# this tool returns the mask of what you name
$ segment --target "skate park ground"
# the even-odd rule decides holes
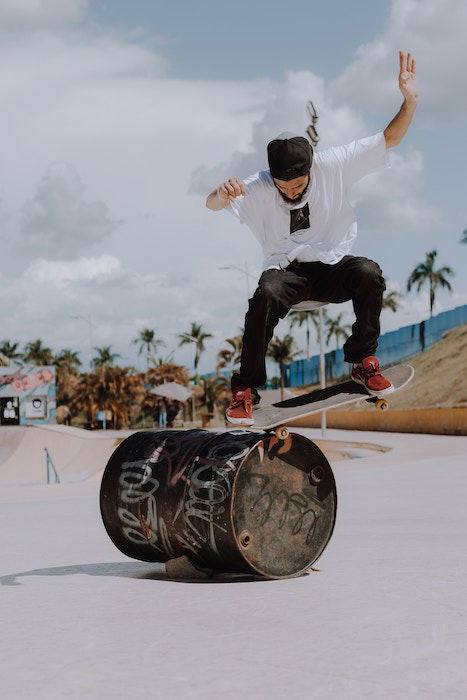
[[[467,569],[465,554],[467,437],[327,430],[326,438],[346,445],[367,443],[391,449],[385,451],[353,448],[353,459],[330,459],[336,479],[339,501],[336,528],[326,550],[314,566],[320,570],[294,579],[271,581],[228,575],[196,582],[167,579],[162,565],[129,560],[114,547],[101,522],[98,499],[101,468],[86,469],[83,480],[59,484],[0,482],[0,508],[2,555],[0,576],[2,685],[1,696],[7,698],[124,698],[141,695],[153,698],[314,698],[361,699],[464,698],[467,678],[464,656],[467,635],[464,616]],[[318,441],[320,430],[292,429]]]

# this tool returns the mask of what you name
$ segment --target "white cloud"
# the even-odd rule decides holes
[[[122,267],[120,261],[113,255],[104,255],[97,258],[84,257],[71,261],[50,261],[43,259],[36,259],[24,272],[24,279],[30,281],[32,285],[36,283],[49,285],[63,288],[74,282],[82,281],[89,282],[104,282],[111,278],[122,277]]]
[[[354,60],[330,86],[330,93],[334,100],[370,110],[379,109],[390,110],[401,98],[397,83],[399,69],[398,50],[411,51],[416,60],[421,91],[420,106],[427,121],[436,123],[454,120],[467,115],[467,92],[462,87],[465,83],[465,66],[467,58],[466,40],[467,32],[467,3],[462,0],[393,0],[387,25],[383,33],[370,42],[359,47]]]
[[[78,22],[82,19],[90,0],[0,0],[0,27],[17,29],[26,28],[40,28],[61,25]]]
[[[390,155],[391,168],[363,179],[355,185],[352,191],[352,198],[358,212],[360,231],[367,231],[373,234],[396,234],[400,232],[433,230],[440,222],[440,212],[422,199],[420,192],[422,188],[424,167],[422,154],[416,150],[410,150],[405,156],[391,150]]]
[[[318,129],[320,136],[320,148],[347,142],[359,135],[367,135],[364,121],[358,113],[344,105],[334,107],[329,101],[324,80],[309,71],[287,72],[282,83],[272,84],[270,93],[265,101],[263,113],[260,119],[255,122],[251,131],[251,138],[247,148],[240,151],[234,151],[228,162],[211,167],[201,166],[193,174],[190,186],[192,192],[207,193],[228,177],[245,177],[263,168],[267,168],[267,143],[285,130],[304,135],[309,122],[305,106],[311,98],[319,114]]]
[[[209,279],[195,270],[176,276],[157,271],[149,274],[139,273],[129,269],[115,256],[110,254],[97,257],[83,257],[76,260],[56,261],[37,259],[30,264],[18,279],[1,278],[0,315],[3,319],[1,337],[24,343],[34,337],[40,337],[56,351],[66,346],[78,349],[86,359],[90,353],[89,346],[112,345],[113,349],[122,355],[122,362],[133,364],[141,361],[131,341],[143,327],[153,328],[166,342],[165,355],[174,350],[176,360],[191,366],[193,358],[190,347],[178,348],[178,335],[189,328],[192,321],[202,324],[214,337],[206,342],[208,351],[202,361],[202,371],[209,371],[212,367],[215,355],[226,337],[233,334],[242,325],[246,306],[245,282],[233,272],[212,268]],[[92,324],[92,344],[88,339],[89,328],[84,321]],[[213,263],[207,259],[203,261],[204,269]]]
[[[15,243],[32,255],[39,250],[44,254],[60,255],[77,252],[101,241],[109,235],[115,227],[115,223],[110,219],[107,205],[101,201],[85,202],[85,188],[75,168],[68,164],[57,163],[49,166],[38,186],[35,197],[24,204],[21,210],[19,233]]]

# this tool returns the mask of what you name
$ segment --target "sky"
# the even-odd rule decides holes
[[[438,250],[437,263],[454,268],[453,293],[439,293],[435,313],[467,303],[467,246],[458,243],[467,224],[465,185],[467,102],[465,84],[467,5],[464,0],[330,0],[326,3],[294,2],[292,12],[278,1],[237,1],[234,7],[209,1],[168,3],[137,0],[0,0],[0,127],[2,138],[0,181],[0,339],[21,344],[39,338],[56,352],[71,347],[87,364],[95,346],[111,345],[121,364],[143,368],[145,363],[133,341],[143,327],[153,328],[166,345],[161,354],[191,367],[194,351],[178,345],[177,336],[197,321],[211,335],[199,367],[202,372],[212,371],[224,339],[240,332],[247,304],[247,277],[239,270],[248,267],[250,293],[261,271],[261,251],[251,232],[226,212],[213,213],[205,208],[205,196],[227,176],[244,177],[266,166],[266,143],[284,129],[304,134],[308,121],[305,104],[311,98],[318,111],[319,149],[341,144],[385,129],[403,101],[397,86],[398,49],[412,51],[417,61],[421,95],[414,121],[404,141],[390,153],[392,169],[364,178],[353,190],[360,234],[352,252],[379,261],[389,288],[405,293],[399,312],[382,313],[382,332],[428,318],[428,292],[405,294],[407,277],[432,249]],[[331,316],[344,311],[344,322],[353,322],[349,304],[329,307]],[[280,336],[289,330],[287,319],[276,328]],[[304,347],[304,329],[296,333],[300,348]]]

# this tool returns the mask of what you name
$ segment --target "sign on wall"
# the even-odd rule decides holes
[[[56,381],[55,366],[26,366],[24,367],[0,367],[0,425],[14,425],[56,423]]]
[[[19,425],[19,400],[17,396],[0,397],[0,425]]]

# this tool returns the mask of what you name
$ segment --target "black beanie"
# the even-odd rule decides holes
[[[285,132],[267,144],[268,159],[271,175],[279,180],[288,181],[302,176],[309,173],[311,167],[313,156],[313,150],[308,140],[304,137],[294,135],[289,132]]]

